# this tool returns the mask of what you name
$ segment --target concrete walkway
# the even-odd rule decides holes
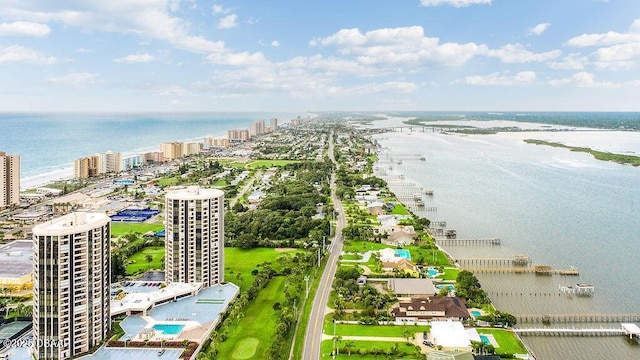
[[[379,252],[377,251],[373,251],[371,250],[364,253],[357,253],[357,254],[362,256],[362,259],[356,260],[347,260],[343,259],[339,261],[347,263],[364,263],[368,262],[373,252]],[[347,255],[346,251],[341,253],[342,256]],[[354,253],[350,253],[348,254],[352,254]]]

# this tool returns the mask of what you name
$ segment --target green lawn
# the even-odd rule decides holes
[[[371,242],[365,241],[354,240],[346,241],[344,246],[343,251],[348,252],[356,252],[363,253],[370,250],[378,250],[390,247],[390,246],[378,243]]]
[[[350,253],[348,254],[346,254],[342,255],[342,259],[345,260],[360,260],[362,259],[362,255]]]
[[[136,223],[122,222],[111,222],[111,229],[112,237],[119,237],[124,235],[128,233],[133,233],[137,232],[143,234],[149,231],[153,231],[155,232],[160,231],[164,229],[164,225],[162,224]]]
[[[391,357],[388,355],[362,355],[358,354],[358,349],[365,349],[369,352],[374,349],[386,351],[390,351],[395,342],[352,341],[341,340],[337,345],[340,350],[339,355],[334,359],[367,360],[392,359],[410,359],[421,360],[425,358],[425,355],[421,354],[419,355],[415,353],[415,347],[413,344],[407,345],[406,342],[398,342],[398,354]],[[331,359],[330,355],[332,350],[333,344],[333,340],[326,340],[322,342],[321,351],[321,359]],[[350,342],[353,346],[350,357],[345,346],[345,345]]]
[[[178,177],[166,177],[158,180],[157,183],[160,186],[172,186],[178,184],[178,183],[181,179]]]
[[[404,331],[407,330],[413,333],[420,333],[425,331],[430,332],[430,326],[400,325],[365,325],[343,324],[335,324],[336,335],[343,336],[365,336],[388,337],[404,337]],[[324,330],[323,330],[325,334],[333,336],[333,325],[330,314],[329,316],[325,317]]]
[[[394,204],[394,207],[390,214],[399,215],[410,215],[410,214],[405,207],[400,203],[398,202]]]
[[[262,167],[266,167],[268,168],[278,166],[284,166],[290,164],[297,163],[301,162],[297,160],[256,160],[249,162],[246,166],[247,168],[251,168],[253,169]]]
[[[162,260],[165,254],[165,248],[160,246],[161,247],[147,247],[140,251],[134,254],[127,259],[126,274],[129,276],[133,275],[137,273],[142,273],[148,270],[153,269],[162,269]],[[147,254],[152,255],[152,261],[148,263],[145,258]]]
[[[257,269],[256,265],[265,262],[271,262],[273,270],[278,270],[279,266],[276,260],[283,255],[294,256],[297,251],[279,252],[272,248],[257,248],[244,250],[239,248],[231,247],[225,247],[225,280],[236,284],[241,287],[241,290],[245,290],[250,286],[253,281],[252,270]],[[240,274],[241,280],[238,279],[238,274]]]
[[[261,290],[256,298],[245,310],[245,316],[234,326],[232,326],[227,339],[218,346],[218,359],[227,359],[232,360],[247,359],[263,359],[264,354],[270,347],[274,336],[277,317],[276,313],[272,307],[275,302],[285,302],[284,293],[285,278],[281,277],[275,277],[270,282],[265,289]]]
[[[524,346],[512,332],[507,330],[499,329],[495,329],[477,328],[477,332],[480,334],[492,334],[499,345],[496,349],[496,354],[523,354],[528,353]]]

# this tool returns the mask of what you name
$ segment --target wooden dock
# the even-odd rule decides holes
[[[609,328],[585,328],[581,329],[571,328],[524,328],[520,329],[513,329],[514,332],[523,336],[587,336],[591,337],[614,336],[622,336],[626,335],[625,329]]]
[[[455,260],[460,266],[471,265],[510,265],[527,266],[532,262],[527,256],[523,256],[519,255],[512,258],[459,258]]]
[[[545,324],[554,323],[610,323],[633,322],[640,322],[640,314],[522,314],[520,315],[515,315],[518,323],[547,323]]]
[[[498,238],[488,238],[470,239],[466,239],[448,238],[446,239],[436,239],[436,242],[440,245],[450,245],[448,246],[455,245],[500,245],[502,241]]]
[[[532,267],[463,267],[463,269],[476,273],[491,274],[511,273],[520,274],[552,275],[560,275],[579,276],[579,271],[576,269],[553,269],[548,266],[536,266]]]

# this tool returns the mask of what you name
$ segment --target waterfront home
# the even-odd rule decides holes
[[[471,317],[466,307],[466,303],[465,299],[456,297],[427,297],[425,298],[411,298],[408,300],[402,300],[396,305],[390,307],[390,313],[396,320],[405,321],[414,321],[433,320],[437,319],[442,320],[448,319],[460,321],[468,320]]]
[[[385,208],[385,204],[382,202],[372,202],[368,204],[367,205],[367,209],[370,214],[375,215],[381,215],[386,214]]]
[[[387,245],[401,247],[409,245],[414,243],[414,239],[412,235],[402,230],[400,230],[391,233],[386,239],[382,239],[380,243]]]
[[[387,289],[393,292],[398,298],[425,298],[432,297],[438,292],[431,279],[401,278],[389,278],[387,285]]]

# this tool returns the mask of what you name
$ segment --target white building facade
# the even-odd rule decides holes
[[[197,282],[202,283],[205,288],[224,282],[224,192],[216,189],[207,189],[194,186],[179,190],[171,191],[166,194],[165,276],[168,283],[177,282],[193,283]]]
[[[33,228],[34,250],[33,346],[32,351],[35,359],[68,359],[87,352],[105,340],[111,325],[110,318],[110,218],[104,214],[76,212],[38,225]]]

